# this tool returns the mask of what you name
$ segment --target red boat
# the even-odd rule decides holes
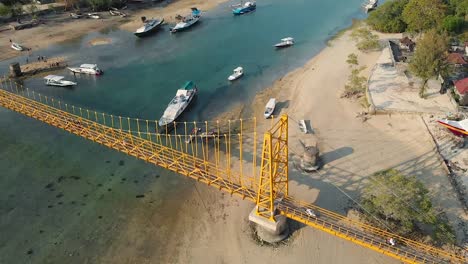
[[[448,120],[444,119],[446,120],[438,120],[437,122],[448,129],[451,132],[455,135],[458,136],[463,137],[467,137],[468,135],[468,119],[460,120],[462,121],[456,121]]]

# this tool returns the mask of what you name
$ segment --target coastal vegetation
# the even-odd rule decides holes
[[[380,48],[379,40],[378,36],[372,33],[367,27],[363,26],[356,28],[352,30],[351,34],[351,38],[355,41],[356,41],[356,45],[358,49],[365,52],[375,50]]]
[[[344,92],[342,97],[353,98],[361,98],[365,92],[367,79],[363,76],[361,76],[361,72],[367,67],[359,65],[358,59],[356,54],[353,53],[348,55],[348,57],[346,61],[351,70],[351,74],[349,75],[347,83],[346,83]]]
[[[398,33],[406,31],[407,25],[403,18],[402,14],[405,7],[408,4],[409,0],[401,0],[399,1],[388,1],[383,4],[373,12],[370,13],[367,21],[370,26],[374,29],[381,32],[388,33]]]
[[[447,244],[455,244],[455,238],[454,231],[448,223],[444,216],[437,213],[430,200],[429,192],[421,181],[417,180],[414,176],[405,176],[399,171],[394,169],[390,169],[375,173],[364,187],[361,204],[364,211],[366,220],[371,222],[376,225],[403,236],[421,237],[425,233],[430,233],[432,238],[436,243]]]
[[[449,47],[448,38],[445,34],[440,34],[433,30],[432,30],[423,35],[423,36],[418,42],[418,47],[415,51],[412,59],[409,64],[410,71],[422,79],[422,83],[420,87],[419,94],[421,98],[425,98],[425,93],[428,80],[432,77],[441,74],[446,74],[448,70],[447,56],[446,53]]]

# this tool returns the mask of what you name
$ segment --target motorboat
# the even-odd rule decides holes
[[[307,134],[308,132],[307,126],[306,125],[305,120],[299,120],[298,125],[299,125],[299,129],[304,133]]]
[[[87,14],[88,18],[99,19],[101,18],[98,13],[89,13]]]
[[[141,17],[141,19],[144,24],[143,26],[137,29],[134,33],[135,35],[139,37],[143,37],[148,35],[154,32],[161,26],[164,21],[164,19],[152,19],[146,20],[146,17]]]
[[[11,48],[18,51],[23,51],[24,49],[25,48],[21,45],[17,43],[13,42],[11,44]]]
[[[468,119],[465,119],[460,121],[456,121],[452,120],[443,119],[437,121],[439,124],[445,127],[452,133],[457,136],[464,137],[468,137]]]
[[[70,13],[70,17],[75,18],[73,19],[78,19],[82,17],[83,15],[80,13]]]
[[[366,13],[371,11],[375,9],[377,6],[378,0],[371,0],[369,1],[365,4],[363,5],[364,11],[365,9]]]
[[[170,29],[170,32],[173,33],[185,30],[197,23],[200,19],[201,17],[201,11],[196,8],[192,8],[192,12],[191,15],[185,17],[179,16],[180,22],[177,23],[174,27]]]
[[[273,113],[275,109],[276,104],[276,100],[275,98],[271,98],[268,102],[265,107],[264,116],[264,117],[268,119]]]
[[[78,67],[68,67],[68,69],[74,73],[79,73],[88,74],[99,75],[103,74],[103,71],[98,68],[96,64],[83,64]]]
[[[230,81],[233,81],[241,77],[242,75],[243,77],[243,69],[242,67],[238,67],[233,70],[233,74],[228,77],[229,82]]]
[[[233,7],[238,7],[232,10],[232,11],[234,15],[240,15],[248,13],[253,11],[256,10],[256,4],[257,3],[248,1],[248,2],[243,3],[241,2],[240,4],[232,6]]]
[[[185,110],[192,101],[198,92],[198,89],[195,84],[191,81],[190,81],[185,84],[183,88],[177,90],[177,92],[175,96],[168,105],[158,123],[160,127],[166,127],[174,122]]]
[[[44,77],[46,86],[47,85],[64,87],[77,85],[76,84],[78,83],[72,81],[64,80],[65,77],[63,76],[52,75],[48,75]]]
[[[284,38],[280,40],[282,41],[274,45],[277,48],[281,48],[288,47],[294,45],[294,39],[291,37],[286,37],[288,38]]]

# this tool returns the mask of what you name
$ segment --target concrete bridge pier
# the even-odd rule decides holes
[[[289,236],[289,229],[288,222],[286,217],[282,215],[275,215],[274,217],[275,221],[273,221],[264,217],[260,216],[256,214],[257,206],[252,209],[249,215],[249,221],[253,222],[255,227],[254,227],[258,237],[262,240],[266,242],[271,244],[279,242],[285,239]]]

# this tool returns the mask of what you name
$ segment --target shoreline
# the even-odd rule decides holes
[[[91,32],[103,30],[114,27],[127,31],[131,33],[141,26],[141,22],[140,17],[144,16],[149,17],[163,17],[166,22],[174,23],[176,14],[184,14],[188,13],[191,7],[196,6],[203,11],[211,10],[227,0],[212,0],[208,1],[196,0],[177,0],[170,3],[163,7],[159,6],[131,10],[127,11],[131,17],[122,18],[114,16],[110,16],[107,12],[98,12],[104,15],[104,19],[88,19],[84,18],[78,19],[73,19],[68,16],[69,12],[64,12],[52,15],[48,15],[42,18],[45,22],[35,27],[16,31],[10,30],[0,32],[0,43],[5,43],[0,46],[0,61],[6,60],[27,55],[27,52],[19,52],[12,49],[9,44],[9,40],[19,43],[27,48],[31,48],[34,53],[51,45],[59,44],[79,38]],[[32,34],[36,37],[31,38]]]

